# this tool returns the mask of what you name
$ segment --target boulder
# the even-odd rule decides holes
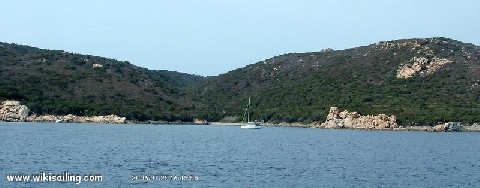
[[[24,105],[21,105],[19,101],[15,101],[7,100],[8,101],[3,101],[0,106],[0,121],[4,121],[15,122],[24,121],[27,119],[29,111],[28,107]]]
[[[446,124],[439,124],[435,126],[434,126],[432,131],[437,132],[446,132],[448,129],[448,125]]]
[[[433,131],[436,132],[454,132],[463,131],[461,130],[465,127],[459,122],[446,122],[448,123],[440,124],[439,124],[433,127]]]
[[[338,119],[339,117],[339,111],[337,107],[331,107],[329,111],[329,114],[327,116],[327,121],[332,120]]]

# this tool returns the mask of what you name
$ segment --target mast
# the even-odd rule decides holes
[[[249,117],[249,110],[251,103],[250,97],[249,100],[247,108],[247,123],[250,122]]]

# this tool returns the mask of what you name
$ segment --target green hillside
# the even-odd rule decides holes
[[[203,82],[203,77],[168,71],[154,71],[138,67],[126,62],[94,56],[76,54],[55,50],[45,50],[21,45],[0,43],[0,99],[17,99],[28,105],[34,114],[62,114],[89,115],[101,115],[114,114],[125,116],[129,119],[146,120],[190,120],[195,114],[195,105],[186,95],[184,91],[191,84],[198,84]]]
[[[138,120],[190,121],[194,118],[202,118],[211,121],[218,121],[226,117],[236,118],[241,117],[248,98],[252,99],[253,119],[276,123],[281,122],[296,122],[309,123],[317,121],[324,121],[330,106],[338,106],[341,110],[356,111],[362,114],[377,114],[382,113],[396,115],[401,125],[426,124],[432,125],[438,122],[459,121],[467,123],[480,122],[480,47],[446,38],[429,38],[427,39],[411,39],[383,42],[361,47],[337,51],[329,49],[318,52],[284,54],[214,77],[204,77],[169,71],[156,71],[138,67],[129,63],[100,57],[68,53],[63,51],[47,50],[13,44],[0,43],[0,100],[9,99],[17,99],[28,105],[36,114],[57,114],[96,115],[115,114]]]
[[[315,121],[324,121],[330,105],[351,111],[357,111],[362,114],[376,114],[380,113],[393,114],[397,116],[400,124],[409,125],[414,122],[422,124],[431,124],[446,121],[480,122],[480,56],[479,47],[445,38],[432,38],[430,39],[417,39],[382,42],[372,45],[339,51],[325,50],[320,52],[287,54],[271,58],[246,67],[229,72],[207,82],[202,91],[202,97],[209,105],[206,116],[216,121],[225,116],[238,116],[249,97],[253,99],[253,108],[256,119],[274,122],[300,122],[309,123]],[[397,78],[397,73],[402,64],[411,64],[414,57],[424,57],[430,63],[440,59],[445,59],[453,61],[443,66],[433,73],[427,75],[428,65],[423,65],[421,71],[409,78]]]

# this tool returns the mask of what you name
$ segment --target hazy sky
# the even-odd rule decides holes
[[[49,49],[59,49],[76,53],[97,55],[120,60],[129,61],[133,64],[155,70],[169,70],[202,75],[218,75],[283,53],[318,51],[325,48],[342,49],[366,45],[380,41],[408,38],[418,38],[442,36],[480,45],[480,0],[474,0],[0,0],[0,41],[11,42]]]

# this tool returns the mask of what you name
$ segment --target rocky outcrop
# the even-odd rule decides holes
[[[459,122],[446,122],[448,123],[441,124],[434,126],[432,131],[437,132],[453,132],[462,131],[463,127],[463,125]]]
[[[356,112],[350,112],[346,111],[340,112],[337,107],[331,107],[328,115],[326,121],[317,127],[324,128],[337,128],[360,129],[388,129],[397,128],[396,117],[392,115],[388,116],[384,114],[363,116]]]
[[[453,61],[446,59],[434,57],[430,59],[428,59],[424,57],[414,57],[409,61],[404,63],[398,68],[396,77],[402,79],[406,79],[411,77],[417,73],[419,73],[421,77],[422,76],[427,76],[437,71],[444,66],[453,62]]]
[[[19,101],[12,101],[6,100],[8,101],[3,101],[0,106],[0,121],[14,122],[18,122],[25,121],[28,116],[29,110],[27,106],[25,105],[21,105]]]

